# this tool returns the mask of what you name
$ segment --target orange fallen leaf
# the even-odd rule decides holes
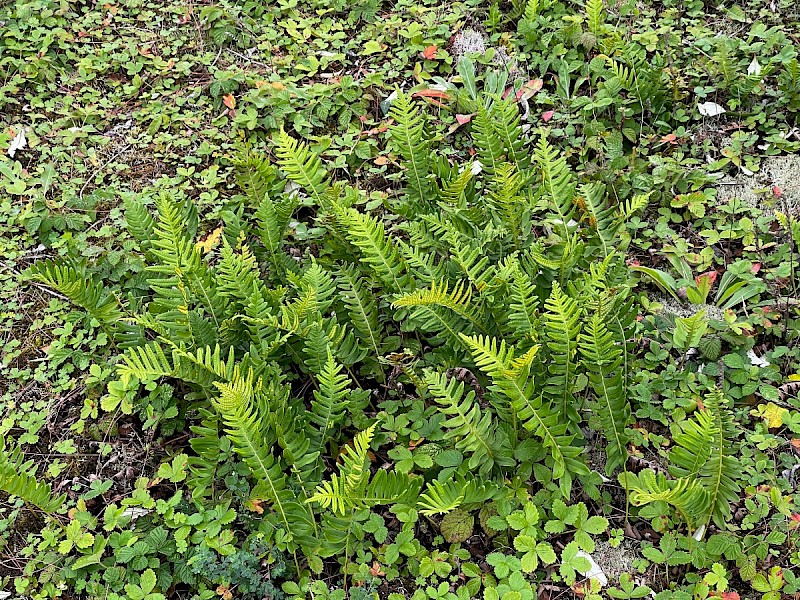
[[[450,95],[441,90],[431,89],[424,89],[413,93],[411,97],[437,98],[450,100]]]
[[[256,498],[251,498],[245,502],[245,508],[250,511],[254,512],[258,514],[264,514],[264,509],[262,505],[263,500]]]
[[[426,48],[422,51],[422,55],[425,59],[430,60],[435,59],[437,54],[438,49],[437,45],[431,45]]]
[[[383,155],[379,155],[381,156],[376,157],[373,162],[377,165],[379,166],[383,166],[389,164],[390,160],[389,162],[389,158]]]
[[[235,97],[231,94],[228,94],[223,97],[223,102],[226,107],[232,110],[235,109],[236,105],[236,101]]]
[[[385,572],[383,570],[381,564],[376,561],[374,561],[372,567],[370,568],[370,572],[372,576],[376,577],[385,575]]]

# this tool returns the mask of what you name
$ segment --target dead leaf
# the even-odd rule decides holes
[[[547,122],[552,119],[554,115],[554,111],[550,110],[543,113],[541,117],[544,122]]]
[[[438,49],[437,45],[431,45],[424,49],[421,54],[424,58],[428,60],[432,60],[436,58],[437,53]]]
[[[223,230],[223,226],[219,226],[200,241],[196,242],[196,247],[204,253],[206,254],[210,252],[220,243]]]
[[[385,572],[383,570],[381,564],[376,561],[374,561],[372,567],[370,568],[370,572],[372,576],[376,577],[385,575]]]
[[[245,509],[254,512],[258,514],[264,514],[264,509],[262,505],[263,500],[256,498],[251,498],[245,502]]]
[[[228,94],[223,97],[223,102],[226,107],[232,110],[235,109],[236,105],[236,101],[235,97],[231,94]]]
[[[431,89],[424,89],[413,93],[411,97],[437,98],[449,100],[450,98],[449,94],[441,90]]]
[[[232,592],[228,588],[223,585],[219,585],[215,590],[218,595],[222,597],[223,600],[232,600],[233,596]]]
[[[376,157],[373,162],[377,165],[379,166],[383,166],[389,164],[390,160],[389,162],[389,158],[383,155],[379,155],[381,156]]]
[[[788,410],[779,406],[772,402],[768,402],[767,404],[761,404],[755,409],[749,412],[750,414],[757,417],[761,417],[770,429],[778,428],[783,425],[783,415],[788,413]]]
[[[517,101],[522,101],[530,98],[541,90],[543,86],[543,79],[532,79],[525,83],[520,90],[516,91],[516,97]]]
[[[474,115],[474,113],[472,114],[456,114],[455,118],[459,125],[463,125],[471,121],[471,119]]]

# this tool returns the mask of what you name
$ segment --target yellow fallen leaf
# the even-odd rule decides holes
[[[789,412],[787,409],[778,406],[772,402],[768,402],[770,403],[758,405],[757,409],[751,411],[751,415],[763,418],[769,429],[781,427],[783,423],[783,415]]]
[[[223,230],[223,226],[219,226],[204,238],[196,243],[196,247],[206,254],[210,252],[217,246],[218,246],[221,240]]]

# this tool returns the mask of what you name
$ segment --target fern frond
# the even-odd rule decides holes
[[[350,380],[347,375],[343,374],[341,365],[337,364],[329,351],[328,359],[318,376],[319,389],[313,392],[314,399],[311,403],[310,420],[317,428],[313,433],[316,448],[320,451],[332,436],[332,431],[344,417],[348,403],[348,391]]]
[[[442,406],[441,410],[449,418],[441,424],[449,431],[449,436],[455,439],[455,448],[469,455],[468,467],[472,470],[477,470],[483,476],[491,472],[495,465],[501,467],[512,466],[514,462],[511,451],[502,435],[497,431],[490,411],[482,412],[476,400],[475,392],[471,390],[464,396],[465,384],[454,378],[450,378],[444,373],[429,373],[427,378],[428,390],[437,402]]]
[[[0,490],[17,497],[47,513],[51,513],[63,506],[66,500],[66,494],[54,496],[50,485],[46,483],[37,481],[35,477],[27,473],[33,465],[31,461],[25,462],[19,448],[10,451],[6,450],[4,438],[0,437]]]
[[[573,176],[568,166],[564,155],[550,144],[544,133],[540,138],[534,153],[534,159],[541,175],[541,188],[551,210],[551,219],[563,233],[563,239],[569,239],[570,235],[568,224],[573,217],[575,208],[573,204],[576,186]]]
[[[627,460],[627,445],[630,440],[630,434],[625,430],[631,419],[631,411],[625,388],[622,374],[623,364],[622,349],[616,344],[601,315],[595,314],[588,323],[579,340],[583,363],[596,397],[594,414],[598,417],[607,441],[606,452],[606,474],[610,475],[617,468],[624,467]]]
[[[411,280],[404,260],[393,241],[386,234],[384,224],[380,221],[368,215],[362,214],[351,208],[349,214],[349,222],[348,239],[361,251],[364,262],[373,268],[376,276],[386,287],[389,292],[399,293],[405,291],[410,286]]]
[[[462,506],[467,505],[483,503],[495,497],[498,492],[497,486],[490,482],[459,474],[454,478],[444,481],[434,480],[429,483],[425,491],[419,498],[418,506],[422,515],[429,516],[448,513]]]
[[[80,265],[63,261],[46,260],[34,264],[23,273],[24,278],[42,283],[64,295],[71,301],[82,308],[106,328],[114,329],[125,316],[122,306],[116,297],[106,289],[102,282],[88,275]]]
[[[544,395],[552,402],[556,403],[560,408],[562,415],[574,423],[580,422],[580,418],[577,411],[572,390],[577,369],[577,358],[578,338],[580,330],[580,309],[575,300],[564,293],[558,283],[554,281],[549,298],[545,302],[545,311],[542,316],[547,347],[549,351],[548,371],[549,375],[544,388]]]
[[[503,143],[499,136],[497,135],[492,123],[493,118],[488,109],[481,102],[478,107],[477,113],[471,123],[474,146],[483,169],[489,176],[493,176],[497,169],[503,161]]]
[[[261,381],[255,381],[252,371],[243,376],[237,367],[230,382],[214,382],[221,395],[213,401],[223,420],[225,431],[232,443],[234,449],[248,467],[257,483],[251,494],[251,498],[268,500],[277,516],[279,523],[303,545],[311,545],[315,526],[313,516],[307,508],[298,502],[288,485],[280,463],[270,452],[276,438],[262,425],[268,421],[256,397],[257,390],[261,385]]]
[[[406,191],[412,203],[429,203],[431,187],[429,179],[430,169],[429,159],[430,143],[425,134],[425,117],[417,108],[411,97],[398,90],[397,95],[391,106],[389,114],[395,124],[388,126],[391,138],[399,153],[402,157],[408,183]]]
[[[340,290],[339,294],[348,311],[348,315],[356,334],[368,347],[375,358],[381,357],[384,340],[384,333],[380,323],[377,303],[364,279],[351,267],[345,267],[339,273],[337,279]]]
[[[704,523],[703,516],[708,514],[710,502],[708,493],[698,480],[686,478],[673,481],[668,481],[665,476],[646,469],[639,473],[637,477],[628,473],[621,474],[620,479],[625,487],[631,491],[630,495],[631,503],[638,506],[658,501],[663,501],[675,507],[681,514],[687,523],[699,525]]]
[[[588,470],[578,458],[582,451],[580,447],[573,444],[575,435],[567,435],[566,423],[559,418],[559,412],[552,409],[536,391],[531,372],[531,361],[537,347],[530,349],[526,360],[519,361],[515,359],[513,349],[490,338],[461,336],[471,350],[477,365],[492,378],[494,390],[498,391],[509,399],[515,415],[526,429],[541,439],[544,447],[549,451],[553,478],[560,481],[562,493],[568,498],[573,474],[586,474]]]
[[[328,175],[324,168],[320,159],[305,143],[298,141],[281,128],[276,138],[275,153],[278,159],[279,166],[289,179],[299,184],[314,202],[317,207],[325,207],[325,195],[328,185]]]

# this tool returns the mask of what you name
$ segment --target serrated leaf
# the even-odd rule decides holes
[[[466,541],[472,534],[474,526],[474,516],[470,513],[463,510],[457,509],[450,512],[444,516],[440,525],[440,532],[448,543],[456,543]]]

